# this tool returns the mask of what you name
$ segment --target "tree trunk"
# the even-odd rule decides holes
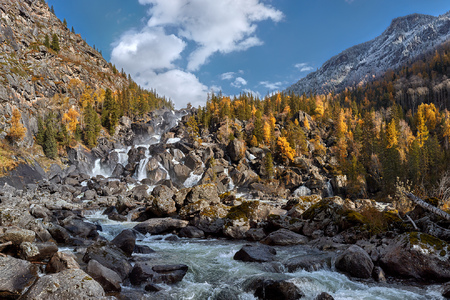
[[[447,213],[438,208],[435,207],[427,203],[421,199],[411,193],[404,192],[406,196],[408,196],[414,203],[427,210],[449,221],[450,221],[450,215]]]

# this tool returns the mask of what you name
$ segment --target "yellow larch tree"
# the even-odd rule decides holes
[[[396,125],[394,120],[390,120],[392,121],[387,125],[386,134],[387,148],[392,148],[397,146],[398,144],[398,132],[396,128]]]
[[[279,149],[279,151],[281,155],[284,160],[288,160],[292,162],[294,160],[295,154],[295,150],[291,148],[289,143],[285,137],[278,137],[277,141],[277,145]]]
[[[76,128],[79,123],[78,119],[79,115],[79,114],[74,108],[70,108],[68,112],[64,114],[62,119],[63,123],[67,125],[68,130],[72,132],[73,134],[76,130]]]
[[[11,121],[9,122],[11,126],[7,134],[7,137],[13,142],[18,142],[22,140],[25,137],[26,129],[22,123],[20,122],[21,118],[21,114],[19,110],[15,108],[14,107],[12,114]]]
[[[422,110],[418,110],[417,115],[417,138],[419,147],[422,148],[424,145],[429,136],[429,132],[427,126],[426,126],[424,117],[422,113]]]

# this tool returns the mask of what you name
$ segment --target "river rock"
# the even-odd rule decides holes
[[[266,235],[263,228],[250,228],[245,234],[246,239],[250,241],[259,241],[265,238],[266,236]]]
[[[77,299],[98,299],[104,297],[105,295],[104,291],[101,285],[90,276],[80,269],[69,269],[58,273],[49,275],[42,276],[27,292],[24,296],[24,299],[43,300]]]
[[[181,265],[167,265],[153,266],[148,262],[137,262],[134,267],[132,271],[129,276],[131,284],[136,285],[149,282],[156,283],[161,283],[172,284],[181,281],[187,272],[188,266],[180,264]]]
[[[185,227],[190,223],[187,221],[170,218],[154,218],[140,223],[133,228],[144,235],[148,233],[153,234],[158,234],[170,232],[174,230],[179,230]]]
[[[183,183],[185,182],[188,177],[189,177],[192,170],[188,167],[185,165],[179,164],[175,164],[173,168],[173,174],[176,182]]]
[[[150,208],[150,212],[159,217],[164,217],[172,215],[176,213],[176,203],[172,198],[174,194],[172,190],[168,187],[164,185],[160,185],[151,192],[154,197]]]
[[[297,256],[291,257],[284,262],[285,266],[289,272],[294,272],[300,269],[311,271],[316,271],[325,268],[331,268],[331,264],[335,254],[327,253],[314,253],[316,254]]]
[[[318,295],[315,299],[316,300],[334,300],[334,298],[329,294],[325,292],[322,292],[322,293]]]
[[[121,292],[121,286],[122,280],[118,274],[114,271],[110,269],[105,267],[95,260],[90,260],[87,266],[87,273],[91,276],[98,282],[99,282],[105,291],[106,292]]]
[[[202,199],[207,200],[208,200],[208,202],[212,204],[216,204],[220,203],[220,200],[216,186],[212,184],[205,184],[203,185],[199,185],[192,188],[187,195],[185,201],[188,203],[194,203]]]
[[[48,263],[47,262],[46,269],[46,273],[58,273],[64,270],[69,269],[80,269],[80,265],[76,262],[76,258],[74,254],[70,253],[62,252],[58,252],[53,255]]]
[[[25,260],[17,259],[9,256],[5,257],[0,256],[0,298],[5,299],[15,299],[19,297],[24,289],[32,284],[38,277],[37,270],[38,272],[38,267]]]
[[[71,217],[65,218],[62,222],[63,227],[69,231],[73,236],[76,236],[82,238],[89,238],[94,239],[98,237],[99,235],[97,231],[97,228],[95,224],[89,223],[82,220]]]
[[[85,255],[83,257],[83,261],[87,263],[91,260],[94,259],[104,266],[108,268],[113,270],[119,274],[122,280],[124,280],[132,270],[132,265],[128,262],[127,257],[123,251],[113,244],[105,241],[98,241],[87,248]]]
[[[261,241],[261,243],[269,245],[278,245],[282,246],[293,245],[299,245],[299,244],[303,245],[307,243],[308,242],[308,238],[302,235],[298,234],[286,229],[280,229],[276,231],[271,233],[265,238]]]
[[[35,238],[35,232],[30,230],[18,228],[19,227],[8,227],[0,237],[1,242],[6,242],[11,241],[14,245],[19,246],[21,243],[26,242],[34,242]]]
[[[133,252],[137,254],[147,254],[154,253],[155,251],[149,247],[145,245],[138,245],[136,244],[134,249]]]
[[[69,232],[65,228],[61,226],[56,224],[50,223],[49,225],[48,223],[47,229],[51,235],[54,240],[59,243],[68,243],[70,240],[70,236]]]
[[[28,260],[33,261],[46,261],[50,259],[58,250],[58,248],[56,244],[52,242],[46,242],[44,243],[36,243],[35,245],[37,248],[39,253],[35,256],[29,257]]]
[[[229,143],[227,149],[228,150],[227,152],[233,162],[237,162],[241,160],[244,157],[246,148],[244,142],[238,139],[235,139]]]
[[[181,229],[179,235],[180,237],[195,238],[203,238],[205,235],[203,231],[194,226],[188,226]]]
[[[349,273],[351,276],[359,278],[371,278],[372,272],[374,265],[369,255],[360,247],[356,245],[350,246],[350,247],[337,257],[335,265],[337,269]]]
[[[450,280],[450,248],[449,244],[441,240],[427,234],[415,232],[403,234],[397,237],[382,256],[380,260],[381,267],[388,273],[397,276],[412,278],[428,281],[432,280],[442,282]]]
[[[442,287],[442,296],[446,298],[450,298],[450,282],[445,283]]]
[[[22,242],[19,247],[20,249],[20,257],[26,260],[32,260],[29,258],[39,255],[39,250],[35,244],[28,242]]]
[[[299,299],[303,297],[304,295],[300,289],[293,283],[288,281],[282,281],[267,280],[260,282],[255,291],[254,294],[258,299],[267,300],[290,300]]]
[[[246,245],[241,248],[234,256],[234,260],[239,260],[247,262],[269,262],[275,260],[276,250],[272,247],[266,245],[259,244],[255,245]]]
[[[127,230],[124,230],[111,241],[111,243],[115,245],[123,251],[127,256],[131,256],[134,250],[136,242],[136,235],[134,231],[130,229],[125,229]]]

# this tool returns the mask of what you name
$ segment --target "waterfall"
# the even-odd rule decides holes
[[[334,195],[333,189],[331,184],[331,180],[328,180],[326,186],[326,197],[333,197]]]
[[[305,185],[301,186],[294,191],[293,194],[296,197],[307,196],[311,195],[311,190],[305,186],[303,186]]]
[[[139,161],[139,166],[136,172],[135,177],[138,181],[140,181],[146,178],[147,178],[147,164],[149,160],[151,157],[149,150],[149,148],[146,148],[145,155],[145,157]]]
[[[97,159],[94,164],[94,167],[91,172],[91,176],[94,177],[98,175],[100,175],[106,177],[110,177],[111,174],[102,168],[101,164],[101,160],[99,159]]]

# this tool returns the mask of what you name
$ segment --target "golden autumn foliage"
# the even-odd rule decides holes
[[[72,133],[75,132],[76,128],[79,123],[78,119],[79,115],[79,114],[74,108],[70,108],[68,112],[66,113],[64,113],[63,118],[62,120],[64,124],[66,124],[68,128]]]
[[[305,117],[304,122],[304,127],[307,129],[305,130],[310,130],[310,125],[308,120],[309,119]]]
[[[278,137],[277,141],[277,145],[279,149],[279,151],[283,159],[288,160],[292,162],[294,160],[295,154],[296,154],[294,149],[292,149],[289,143],[285,137]]]
[[[269,123],[269,122],[266,121],[265,123],[264,121],[263,132],[264,141],[268,144],[271,142],[272,138],[272,129]]]
[[[22,123],[20,122],[21,118],[21,114],[19,110],[15,108],[14,107],[12,114],[12,116],[10,122],[9,122],[11,126],[7,134],[7,137],[13,142],[19,142],[25,137],[26,129]]]
[[[396,128],[396,125],[394,120],[392,120],[387,126],[386,134],[387,148],[392,148],[397,146],[398,144],[398,132]]]
[[[417,115],[417,138],[419,147],[422,148],[424,145],[429,136],[429,132],[427,127],[425,123],[424,114],[423,116],[422,110],[418,110]]]

